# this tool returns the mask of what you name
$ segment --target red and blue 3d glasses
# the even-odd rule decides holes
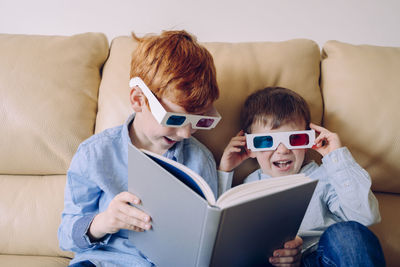
[[[187,124],[187,123],[191,123],[193,129],[210,129],[215,127],[218,123],[221,117],[215,109],[212,116],[189,114],[181,113],[167,112],[152,92],[143,81],[140,77],[135,77],[130,80],[129,84],[130,88],[137,86],[140,88],[148,100],[149,105],[152,113],[155,118],[161,125],[169,127],[181,127]]]
[[[275,150],[281,142],[283,144],[289,149],[297,149],[310,148],[314,145],[315,137],[315,130],[305,130],[303,131],[277,132],[270,133],[248,134],[245,135],[246,137],[247,148],[253,151],[262,151]]]

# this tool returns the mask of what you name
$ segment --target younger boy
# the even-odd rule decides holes
[[[256,158],[260,168],[248,176],[244,181],[247,182],[294,174],[301,172],[312,178],[319,180],[313,196],[300,227],[300,231],[315,230],[318,236],[326,229],[320,240],[318,250],[303,258],[303,265],[308,266],[383,266],[384,262],[383,254],[377,239],[364,225],[370,225],[380,221],[378,202],[370,190],[371,180],[367,172],[357,164],[347,148],[342,146],[338,135],[310,122],[310,113],[306,101],[298,94],[288,89],[277,87],[270,87],[256,92],[248,97],[241,112],[242,131],[230,141],[223,154],[219,168],[220,171],[230,172],[248,158]],[[285,244],[285,249],[276,250],[269,260],[272,265],[279,266],[287,265],[296,266],[300,264],[300,253],[302,242],[297,238]],[[311,147],[323,156],[321,167],[314,162],[305,164],[304,160],[307,147]],[[319,133],[314,143],[309,142],[312,138],[312,129]]]
[[[128,241],[128,230],[143,231],[151,228],[151,217],[130,204],[140,205],[140,199],[127,191],[128,187],[128,147],[130,143],[138,147],[160,154],[184,164],[205,178],[216,195],[218,189],[216,165],[211,154],[204,146],[191,136],[198,129],[209,129],[216,126],[220,118],[212,104],[219,96],[213,59],[209,52],[197,43],[194,37],[184,31],[167,31],[158,36],[134,37],[139,43],[132,55],[130,78],[130,99],[134,114],[129,117],[124,125],[106,130],[89,138],[80,145],[72,161],[68,172],[65,193],[65,205],[58,234],[61,249],[75,252],[75,257],[71,262],[72,266],[153,266],[151,259],[148,259]]]

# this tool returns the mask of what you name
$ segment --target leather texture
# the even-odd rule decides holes
[[[107,38],[102,33],[88,33],[70,36],[45,36],[0,34],[0,154],[0,237],[0,255],[0,266],[66,266],[74,253],[61,251],[58,244],[57,232],[61,219],[65,181],[65,175],[72,157],[80,143],[93,134],[97,109],[97,98],[101,75],[101,68],[108,55],[109,48]]]
[[[399,212],[400,202],[400,194],[379,193],[375,192],[375,196],[376,196],[379,202],[380,212],[383,220],[379,223],[370,227],[371,230],[377,235],[379,239],[383,249],[386,262],[388,267],[392,266],[393,267],[399,266],[400,258],[400,216]]]
[[[58,227],[61,221],[61,214],[63,207],[63,201],[65,181],[65,175],[45,176],[36,176],[0,175],[0,197],[1,195],[0,207],[1,212],[0,221],[0,254],[42,255],[57,256],[72,256],[72,253],[63,251],[59,249],[57,235]]]
[[[69,258],[42,256],[17,255],[0,255],[0,266],[5,267],[20,267],[24,266],[29,267],[63,267],[68,266],[70,260]]]
[[[105,35],[98,33],[88,33],[68,37],[60,36],[40,36],[0,34],[0,97],[1,101],[0,110],[0,148],[0,173],[11,174],[31,174],[35,175],[52,174],[64,174],[68,168],[71,159],[81,141],[93,134],[95,120],[96,116],[98,88],[100,83],[100,69],[108,55],[108,43]]]

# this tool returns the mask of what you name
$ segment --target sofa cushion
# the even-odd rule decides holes
[[[0,173],[7,174],[60,174],[65,173],[69,166],[70,161],[78,146],[83,140],[93,134],[97,107],[97,101],[98,87],[100,83],[100,70],[108,54],[108,42],[104,34],[96,33],[87,33],[68,37],[62,36],[44,36],[0,34],[0,137]]]
[[[375,194],[379,202],[379,206],[382,219],[383,220],[379,223],[370,227],[371,230],[377,235],[379,239],[384,252],[387,266],[398,266],[400,261],[400,229],[399,225],[400,219],[399,211],[400,203],[400,194],[376,193]]]
[[[63,207],[63,203],[65,179],[65,175],[44,176],[14,175],[0,175],[0,209],[1,213],[0,220],[0,252],[4,254],[39,255],[71,257],[73,253],[62,251],[59,247],[57,236],[58,227],[61,221],[61,215]]]
[[[330,40],[323,47],[323,56],[321,72],[321,85],[325,104],[324,125],[330,130],[338,133],[343,144],[349,147],[355,158],[371,175],[373,182],[372,189],[376,191],[393,192],[400,193],[400,141],[399,137],[400,127],[398,114],[400,94],[399,86],[400,82],[400,48],[390,47],[382,47],[366,45],[353,45]]]
[[[320,51],[318,45],[311,40],[297,39],[283,42],[237,43],[203,43],[213,56],[217,73],[217,79],[220,89],[220,98],[216,101],[216,106],[222,117],[220,124],[214,129],[210,131],[199,131],[195,134],[213,153],[217,161],[221,156],[224,148],[232,136],[239,131],[239,117],[240,109],[246,97],[257,89],[261,89],[267,86],[282,86],[290,88],[301,94],[309,103],[311,110],[313,122],[320,123],[322,118],[322,99],[319,87]],[[131,54],[137,43],[129,36],[114,38],[110,50],[110,56],[105,65],[99,93],[99,107],[96,123],[96,132],[121,124],[132,111],[129,101],[129,90],[128,86]],[[237,181],[239,181],[255,167],[255,162],[247,161],[236,173]]]
[[[59,257],[34,256],[20,255],[1,255],[0,253],[0,266],[5,267],[17,267],[21,266],[38,267],[63,267],[68,266],[70,259]]]

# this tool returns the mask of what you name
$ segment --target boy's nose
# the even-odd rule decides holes
[[[290,150],[282,143],[280,143],[276,149],[276,152],[283,154],[285,154],[289,152]]]
[[[191,124],[189,123],[181,127],[177,128],[177,135],[180,137],[185,138],[189,138],[196,130],[192,128]]]

